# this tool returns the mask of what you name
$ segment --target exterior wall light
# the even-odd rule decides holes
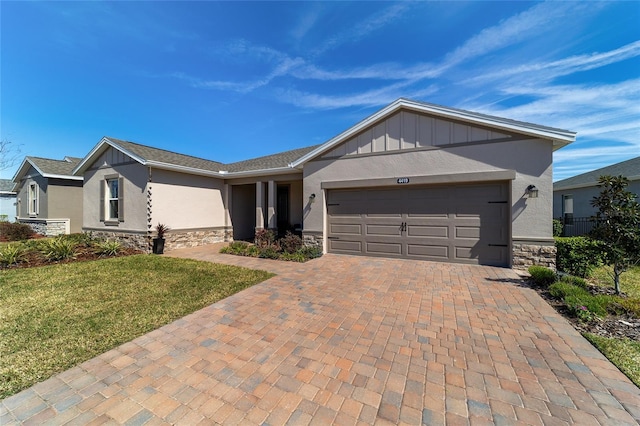
[[[537,198],[538,196],[538,188],[534,185],[530,185],[526,188],[526,192],[529,198]]]
[[[309,196],[309,203],[313,203],[315,201],[316,195],[317,194],[313,193]]]

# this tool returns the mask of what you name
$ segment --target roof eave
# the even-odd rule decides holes
[[[571,185],[563,186],[556,188],[554,183],[554,185],[553,191],[560,191],[578,189],[593,187],[597,186],[600,183],[596,180],[597,181],[593,181],[585,183]],[[630,181],[635,181],[640,180],[640,175],[635,175],[633,176],[629,176],[626,178]]]
[[[371,125],[403,108],[446,118],[458,120],[514,132],[540,138],[551,140],[555,151],[575,141],[576,132],[548,129],[535,126],[519,125],[496,118],[492,119],[472,113],[432,105],[428,105],[404,99],[399,99],[331,139],[317,148],[291,163],[292,167],[298,168],[308,161],[327,151],[363,130]]]
[[[251,170],[234,172],[222,171],[220,172],[225,179],[241,178],[248,177],[255,177],[275,175],[289,173],[302,173],[299,169],[294,168],[290,166],[280,167],[267,169]]]
[[[223,177],[222,172],[201,169],[183,166],[160,162],[152,161],[146,161],[142,163],[144,166],[153,167],[160,169],[185,173],[197,175],[215,177],[219,178]]]
[[[34,168],[39,174],[46,177],[45,175],[39,167],[28,158],[30,157],[26,156],[12,179],[13,182],[18,183],[21,178],[25,175],[28,169],[27,165]]]

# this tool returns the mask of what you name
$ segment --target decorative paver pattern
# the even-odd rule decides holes
[[[636,424],[640,419],[640,390],[596,350],[534,292],[519,285],[519,277],[514,271],[500,268],[330,255],[302,264],[220,255],[211,247],[175,250],[168,255],[203,259],[274,271],[279,275],[123,345],[2,401],[0,424],[186,424],[346,424],[523,424],[544,425],[567,424]]]

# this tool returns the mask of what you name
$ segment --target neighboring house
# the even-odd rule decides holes
[[[640,196],[640,156],[632,159],[618,163],[553,183],[553,217],[563,221],[565,235],[580,235],[589,231],[592,226],[590,219],[597,211],[591,204],[592,199],[599,194],[598,181],[599,177],[605,175],[617,176],[622,175],[629,179],[630,183],[627,189]]]
[[[82,232],[82,195],[83,177],[72,175],[72,171],[81,159],[70,157],[59,160],[27,156],[23,161],[13,179],[17,196],[17,221],[28,224],[38,233],[49,236]]]
[[[16,193],[14,189],[14,181],[7,179],[0,179],[0,221],[7,221],[14,222],[16,215]]]
[[[401,98],[323,144],[231,164],[224,164],[107,137],[103,138],[73,171],[84,178],[84,231],[126,239],[132,244],[147,250],[154,226],[160,222],[172,228],[166,244],[169,248],[236,239],[251,239],[259,228],[300,228],[307,244],[320,244],[325,252],[520,267],[534,263],[553,265],[555,254],[552,236],[552,152],[575,140],[574,132],[413,101]]]

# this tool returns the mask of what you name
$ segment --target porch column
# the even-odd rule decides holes
[[[259,181],[256,184],[256,226],[255,224],[256,231],[264,228],[264,214],[263,210],[264,190],[263,182]]]
[[[277,225],[276,220],[276,211],[275,207],[276,201],[276,182],[271,179],[268,183],[268,194],[267,199],[268,197],[267,209],[268,229],[275,229]]]

